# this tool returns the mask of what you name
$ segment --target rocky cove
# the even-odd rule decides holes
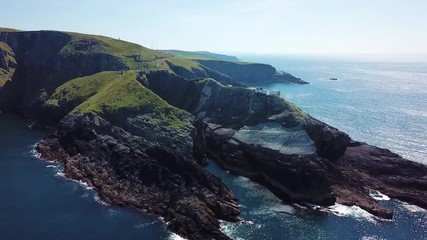
[[[79,58],[88,59],[88,73],[78,71],[61,75],[64,70],[57,67],[46,70],[52,61],[59,65],[60,60],[54,60],[64,47],[47,54],[34,43],[61,33],[1,33],[0,37],[10,48],[6,56],[15,56],[16,68],[11,78],[0,91],[0,110],[35,116],[38,120],[33,127],[51,128],[51,134],[36,146],[43,158],[63,163],[66,176],[84,182],[94,187],[105,202],[119,206],[132,208],[163,216],[170,230],[190,239],[228,239],[219,229],[219,220],[239,221],[238,198],[217,178],[202,169],[209,156],[215,159],[223,168],[261,183],[286,202],[311,203],[326,206],[336,202],[348,205],[357,205],[377,216],[390,219],[393,213],[369,197],[369,189],[376,189],[390,196],[426,208],[427,170],[425,166],[408,161],[389,151],[351,140],[348,135],[311,117],[283,99],[254,92],[246,88],[225,86],[202,72],[194,71],[191,78],[168,69],[151,69],[149,63],[171,58],[152,51],[144,69],[133,69],[132,56],[108,52],[110,42],[96,41],[92,38],[76,39],[69,37],[73,47],[81,52],[71,52],[73,61],[80,62]],[[16,96],[17,92],[32,93],[27,96]],[[111,65],[100,54],[117,63]],[[46,61],[34,61],[45,54]],[[124,73],[116,70],[124,68],[120,64],[127,66]],[[32,69],[44,69],[39,73],[33,73]],[[15,40],[15,34],[26,40]],[[8,69],[15,64],[7,64]]]

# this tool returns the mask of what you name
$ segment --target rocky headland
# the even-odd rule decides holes
[[[0,62],[2,85],[0,92],[0,111],[28,116],[38,119],[32,126],[50,129],[50,134],[36,146],[42,158],[63,163],[65,175],[94,187],[103,201],[115,205],[132,208],[164,217],[169,230],[189,239],[229,239],[219,228],[219,220],[239,221],[238,199],[220,180],[202,168],[209,158],[217,161],[223,168],[261,183],[286,202],[309,203],[327,206],[339,203],[358,206],[377,216],[390,219],[394,214],[369,196],[369,189],[375,189],[396,199],[427,208],[427,167],[407,160],[387,150],[354,141],[346,134],[313,118],[282,98],[267,95],[239,86],[276,76],[276,70],[259,70],[257,65],[252,71],[248,65],[236,70],[229,66],[181,58],[122,41],[99,36],[47,31],[27,32],[0,29]]]
[[[194,60],[205,66],[209,68],[223,73],[231,77],[236,82],[244,86],[248,84],[270,83],[275,82],[283,83],[304,84],[309,84],[309,83],[288,73],[281,71],[277,71],[273,66],[265,64],[230,61],[206,60],[200,59]]]

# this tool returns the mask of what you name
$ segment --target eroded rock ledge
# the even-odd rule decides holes
[[[125,130],[126,127],[119,127],[100,117],[90,114],[80,115],[70,114],[62,120],[56,131],[37,145],[37,149],[43,159],[64,163],[64,172],[66,177],[86,182],[89,186],[93,186],[103,201],[109,204],[136,209],[142,211],[162,216],[167,223],[168,229],[189,239],[229,239],[226,235],[219,231],[219,219],[230,221],[238,221],[239,210],[237,200],[232,192],[223,184],[221,180],[207,172],[194,161],[192,140],[185,137],[187,135],[161,136],[166,132],[157,130],[155,138],[164,142],[151,141],[135,131]],[[190,129],[193,133],[188,135],[197,138],[196,129]],[[145,131],[150,135],[150,128],[140,128]]]
[[[30,116],[39,118],[34,126],[53,128],[51,134],[38,145],[37,149],[45,159],[63,163],[66,176],[83,181],[94,187],[105,202],[163,216],[170,230],[190,239],[229,239],[219,228],[219,220],[238,221],[239,210],[235,196],[220,180],[207,172],[199,165],[207,162],[207,153],[224,168],[262,183],[284,200],[329,205],[336,202],[351,205],[355,204],[380,217],[391,218],[393,213],[368,196],[368,189],[376,189],[392,197],[427,208],[427,167],[407,160],[387,150],[352,141],[348,135],[309,116],[290,103],[278,97],[264,95],[244,88],[224,86],[212,79],[196,79],[200,76],[211,76],[229,85],[232,74],[235,81],[267,81],[281,77],[299,80],[291,76],[277,75],[275,69],[268,67],[257,74],[256,67],[249,71],[243,64],[238,70],[223,65],[219,67],[228,74],[215,72],[213,65],[206,69],[191,61],[180,59],[130,43],[98,36],[49,31],[31,32],[0,32],[0,68],[3,72],[0,81],[0,111]],[[160,66],[170,70],[152,71]]]
[[[369,189],[376,189],[394,198],[427,208],[427,167],[407,160],[387,150],[351,140],[348,135],[311,117],[284,100],[274,96],[267,96],[242,88],[230,88],[209,80],[189,82],[166,73],[157,72],[149,75],[150,88],[173,105],[189,111],[207,124],[206,134],[208,153],[224,168],[234,173],[248,177],[265,185],[284,201],[306,202],[329,206],[335,202],[347,205],[356,205],[379,217],[390,219],[394,214],[369,196]],[[174,89],[183,89],[194,94],[173,95]]]

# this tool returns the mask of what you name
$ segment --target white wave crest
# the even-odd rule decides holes
[[[363,240],[381,240],[385,239],[374,235],[370,236],[364,236],[360,239]]]
[[[177,234],[173,233],[171,233],[168,239],[171,240],[186,240],[186,239],[182,237]]]
[[[349,217],[357,219],[361,219],[366,220],[371,222],[375,222],[375,218],[373,215],[357,206],[348,206],[336,203],[335,205],[328,207],[329,211],[334,214],[338,216],[345,217]]]
[[[102,201],[98,195],[99,194],[95,194],[94,198],[96,202],[100,203],[100,204],[108,206],[108,204],[106,202]]]
[[[55,165],[49,164],[51,165],[47,165],[46,168],[56,168],[54,169],[59,168],[60,168],[60,165]]]
[[[369,192],[369,196],[374,199],[380,201],[389,201],[390,199],[391,198],[384,194],[383,194],[380,192],[379,191],[370,189]]]
[[[427,210],[422,208],[415,205],[412,205],[405,202],[401,202],[401,206],[408,211],[412,213],[422,213],[427,212]]]
[[[239,237],[235,237],[234,234],[236,233],[237,229],[238,228],[240,224],[238,223],[233,223],[222,221],[220,221],[220,231],[222,232],[229,237],[236,240],[244,240],[244,239]]]

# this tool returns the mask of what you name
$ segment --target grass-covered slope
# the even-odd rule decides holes
[[[134,43],[127,42],[125,41],[102,36],[76,33],[66,33],[72,36],[72,40],[61,50],[61,53],[66,55],[81,52],[83,53],[88,52],[97,52],[109,54],[118,57],[130,69],[143,69],[153,64],[155,60],[171,57],[171,55],[166,53],[149,49]]]
[[[13,112],[29,115],[36,115],[44,100],[50,97],[57,87],[74,78],[92,75],[99,72],[108,71],[134,70],[159,68],[168,69],[167,64],[159,65],[159,61],[172,56],[165,53],[149,49],[136,44],[101,36],[55,31],[20,31],[9,29],[0,29],[0,36],[0,82],[0,86],[9,79],[12,83],[0,90],[0,111]],[[9,69],[11,65],[15,68],[14,72]]]
[[[9,45],[8,45],[4,42],[0,42],[0,89],[5,83],[5,82],[11,79],[15,70],[16,62],[13,51],[12,50]]]
[[[162,50],[163,52],[174,55],[176,57],[184,58],[189,59],[213,60],[233,61],[237,61],[239,60],[237,57],[233,56],[226,55],[208,52],[209,51],[192,51],[172,50]]]
[[[179,131],[185,128],[189,128],[191,124],[187,121],[181,121],[189,115],[181,110],[171,106],[165,101],[144,86],[138,81],[139,75],[138,71],[126,71],[122,74],[115,71],[107,71],[84,77],[71,80],[59,87],[48,101],[49,104],[61,107],[72,103],[75,107],[71,112],[78,114],[92,113],[107,118],[123,116],[133,117],[138,114],[147,114],[147,119],[151,122],[162,127]]]
[[[21,31],[10,29],[0,29],[0,95],[0,111],[20,113],[30,116],[37,116],[45,100],[50,98],[57,88],[68,81],[79,77],[90,76],[97,73],[107,71],[150,70],[169,70],[188,80],[194,80],[206,78],[213,78],[223,84],[236,86],[248,84],[252,82],[269,81],[275,73],[275,69],[271,66],[238,62],[214,60],[195,60],[181,57],[177,57],[167,53],[146,48],[137,44],[102,36],[76,33],[53,31]],[[198,52],[193,54],[201,54],[210,59],[217,58],[215,54]],[[2,87],[8,80],[12,81],[4,87]]]
[[[60,105],[66,102],[74,101],[77,103],[82,103],[94,95],[101,89],[114,80],[120,77],[120,72],[110,72],[106,71],[108,72],[103,72],[89,76],[85,77],[77,78],[66,83],[59,87],[48,101],[49,104]],[[128,75],[128,72],[125,73]]]
[[[172,57],[174,58],[168,58],[166,61],[168,64],[181,67],[187,70],[188,71],[194,72],[195,70],[198,71],[204,71],[203,67],[199,63],[188,59],[182,58]]]

